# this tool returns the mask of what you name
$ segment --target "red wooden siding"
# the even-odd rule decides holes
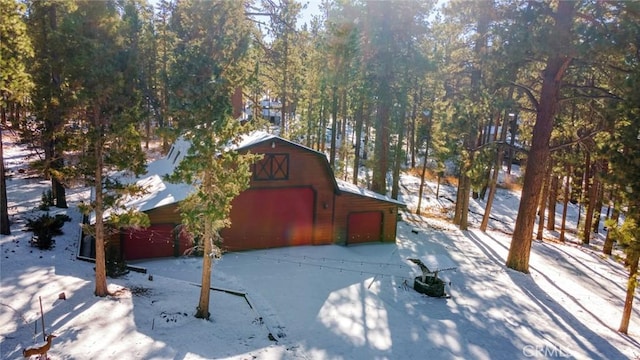
[[[338,244],[344,245],[365,242],[394,242],[396,237],[398,204],[351,192],[338,190],[333,173],[328,164],[326,157],[322,154],[279,138],[273,138],[240,150],[264,155],[263,160],[254,165],[250,186],[233,201],[230,217],[232,222],[231,227],[222,230],[223,248],[232,251],[303,245]],[[150,229],[131,231],[124,230],[112,245],[118,245],[128,261],[133,259],[182,255],[188,246],[187,240],[181,240],[179,245],[175,245],[173,229],[181,220],[177,203],[147,210],[152,225]]]
[[[253,177],[250,183],[250,189],[310,187],[316,195],[313,207],[314,214],[311,243],[315,245],[334,243],[333,232],[333,216],[335,185],[333,178],[333,174],[330,170],[325,156],[306,148],[294,145],[280,139],[273,139],[250,147],[246,149],[252,153],[265,154],[265,159],[269,158],[271,153],[272,162],[270,169],[274,169],[270,180],[265,179],[265,169],[259,165],[256,169],[260,170],[260,175]],[[231,227],[238,226],[244,227],[250,224],[234,221]],[[285,162],[282,154],[288,154],[286,162],[287,172],[283,167]]]
[[[337,195],[335,201],[336,207],[334,211],[335,222],[334,223],[334,243],[345,245],[352,242],[349,237],[350,218],[353,213],[368,213],[377,212],[381,218],[380,224],[381,230],[378,234],[378,238],[372,238],[368,241],[373,241],[394,242],[396,237],[397,223],[397,205],[395,204],[360,195],[345,192]],[[373,236],[370,232],[368,236]]]
[[[347,240],[347,244],[363,243],[367,242],[380,241],[382,233],[382,226],[383,216],[381,211],[374,211],[372,212],[362,212],[352,213],[348,215]]]
[[[171,224],[155,224],[145,229],[132,229],[124,230],[121,236],[121,241],[124,258],[127,260],[131,260],[147,258],[167,257],[181,255],[190,245],[185,237],[176,242],[174,234],[175,225]]]
[[[315,194],[311,187],[299,187],[297,188],[282,188],[250,189],[245,191],[235,198],[232,204],[231,218],[232,226],[222,231],[223,247],[230,251],[312,244]]]

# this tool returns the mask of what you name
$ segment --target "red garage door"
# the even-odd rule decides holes
[[[382,226],[382,212],[377,211],[375,212],[362,212],[349,214],[348,221],[348,244],[371,242],[381,240]]]
[[[125,231],[122,237],[122,242],[124,253],[124,259],[129,260],[148,258],[167,257],[181,255],[188,246],[186,238],[182,238],[179,244],[176,244],[174,232],[175,225],[171,224],[153,225],[145,229],[133,230],[129,230]]]
[[[306,187],[302,188],[260,189],[248,189],[235,198],[232,204],[231,218],[232,226],[222,231],[223,247],[231,251],[312,244],[314,204],[315,194],[311,188]]]

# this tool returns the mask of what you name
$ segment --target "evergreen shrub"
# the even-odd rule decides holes
[[[45,213],[37,218],[28,220],[27,223],[27,230],[33,232],[33,244],[39,248],[45,250],[51,248],[53,243],[53,237],[59,235],[63,234],[62,228],[65,222],[70,221],[70,217],[64,214],[58,214],[53,217],[48,214],[50,213]]]

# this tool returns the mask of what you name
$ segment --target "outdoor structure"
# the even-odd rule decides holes
[[[226,251],[236,251],[289,246],[335,244],[347,245],[369,242],[395,242],[399,206],[403,207],[404,203],[336,179],[324,154],[274,135],[263,132],[256,132],[247,136],[235,151],[258,153],[265,156],[253,166],[250,187],[233,200],[231,215],[232,226],[222,231],[223,247]],[[189,193],[190,187],[185,184],[173,184],[163,181],[163,175],[171,172],[188,150],[188,142],[179,139],[172,147],[167,156],[150,164],[147,175],[137,180],[138,184],[145,186],[150,190],[145,196],[131,200],[128,205],[148,214],[152,225],[145,229],[123,230],[111,239],[120,245],[120,250],[126,260],[182,255],[191,245],[185,236],[180,236],[176,230],[181,221],[177,206]]]

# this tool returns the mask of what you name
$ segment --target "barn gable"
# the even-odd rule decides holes
[[[230,251],[286,246],[328,244],[332,243],[332,228],[334,196],[337,186],[324,154],[270,134],[266,134],[240,144],[238,150],[263,154],[263,158],[252,166],[252,176],[249,189],[239,195],[232,204],[231,218],[232,226],[223,230],[224,247]]]
[[[234,201],[231,216],[232,226],[222,232],[225,248],[232,251],[297,245],[348,244],[376,241],[395,242],[398,207],[405,204],[385,196],[336,179],[325,154],[271,134],[263,134],[241,144],[238,150],[264,154],[263,159],[254,165],[250,189],[241,194]]]

